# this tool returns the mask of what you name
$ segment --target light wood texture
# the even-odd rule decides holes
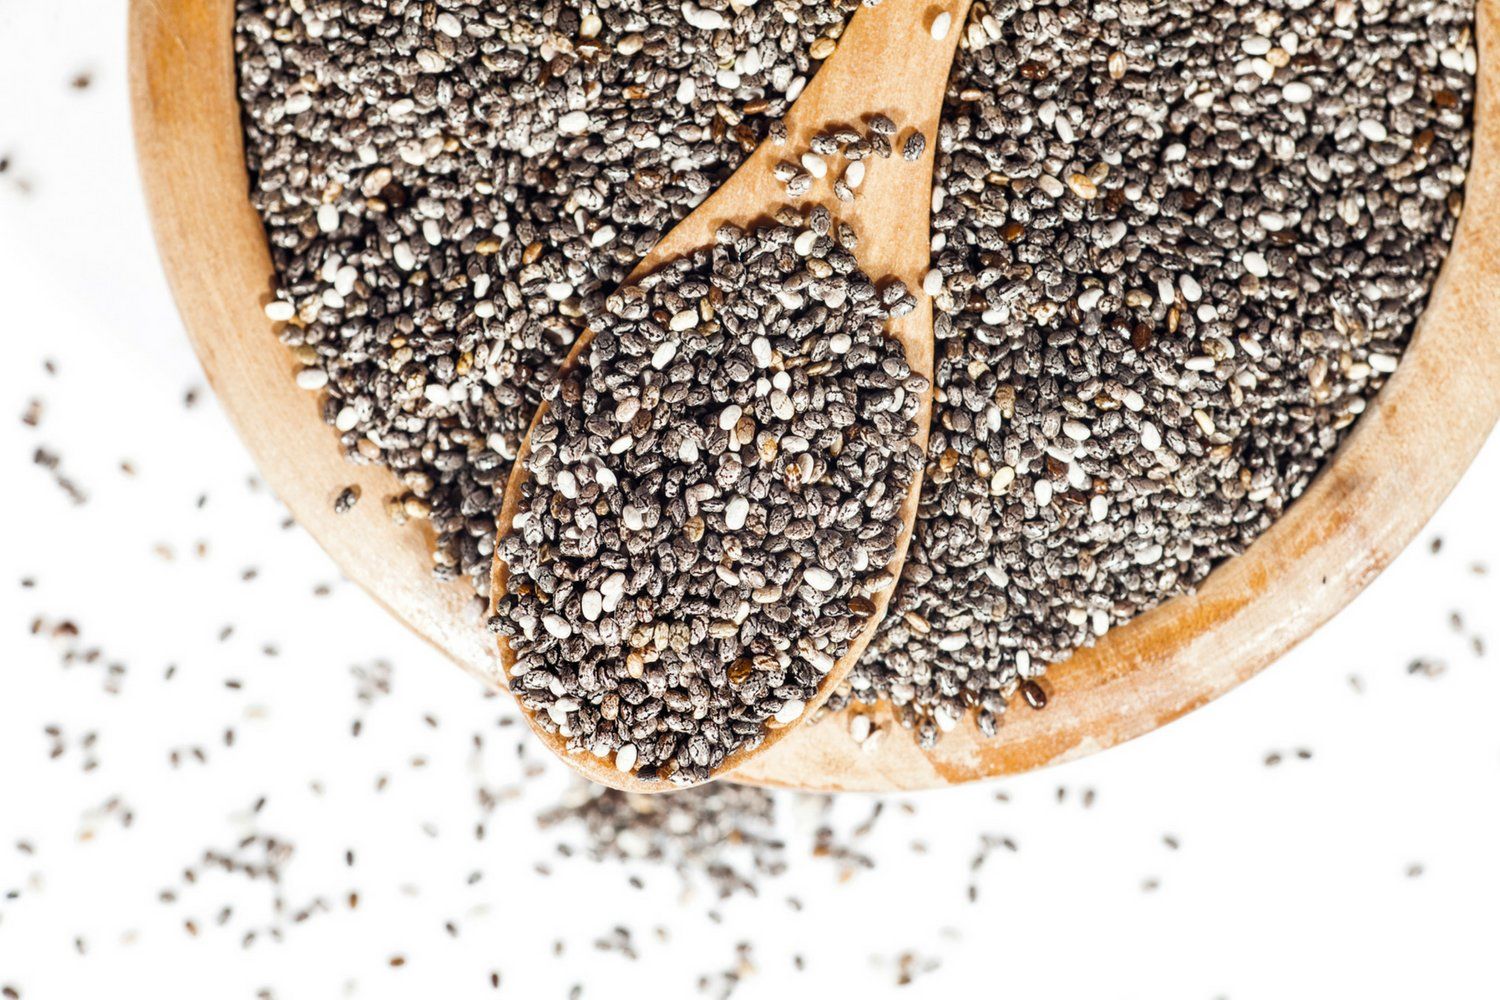
[[[221,405],[227,410],[268,484],[347,575],[392,612],[486,683],[496,684],[498,672],[480,601],[468,587],[434,580],[430,531],[395,525],[384,510],[384,499],[407,491],[384,467],[354,465],[343,457],[335,431],[321,420],[319,394],[297,388],[292,378],[300,366],[277,341],[264,309],[275,283],[265,231],[250,202],[233,60],[233,0],[133,0],[130,9],[130,67],[137,154],[160,254],[186,328]],[[333,499],[350,484],[360,486],[361,501],[346,514],[334,514]]]
[[[1413,538],[1451,488],[1500,416],[1500,217],[1500,166],[1500,74],[1493,67],[1500,1],[1480,0],[1480,95],[1469,203],[1430,307],[1399,369],[1314,486],[1262,539],[1212,574],[1196,596],[1174,599],[1048,672],[1051,705],[1041,713],[1013,707],[997,741],[983,741],[969,723],[948,734],[935,752],[920,752],[904,732],[889,733],[873,751],[862,751],[848,736],[844,715],[805,727],[731,777],[751,782],[832,790],[916,789],[992,777],[1077,757],[1150,731],[1218,696],[1251,676],[1338,611]],[[161,254],[187,329],[213,386],[269,482],[351,579],[476,676],[500,684],[490,638],[480,626],[475,596],[460,586],[433,583],[428,537],[391,523],[380,508],[385,495],[401,492],[388,472],[347,463],[313,396],[293,387],[294,361],[276,344],[262,309],[273,283],[265,236],[249,203],[232,63],[232,0],[133,0],[130,13],[133,102],[141,168]],[[332,497],[352,482],[362,485],[362,502],[346,516],[332,514]]]
[[[857,230],[859,265],[878,285],[899,277],[917,297],[916,309],[889,322],[888,333],[903,343],[911,370],[929,379],[916,419],[916,442],[925,456],[932,407],[933,317],[931,300],[919,288],[930,262],[930,205],[939,113],[960,31],[952,28],[942,40],[933,39],[929,28],[934,8],[930,0],[884,0],[878,8],[861,8],[851,19],[834,54],[825,61],[785,119],[788,135],[783,146],[764,141],[720,188],[669,232],[632,273],[632,282],[670,261],[713,244],[715,231],[725,223],[751,227],[790,203],[805,213],[819,203]],[[828,173],[802,198],[791,199],[772,171],[780,160],[796,163],[814,134],[839,124],[862,127],[869,115],[886,114],[897,126],[892,157],[866,159],[867,174],[852,204],[834,198],[832,187],[845,165],[842,157],[828,156]],[[769,726],[760,745],[730,754],[713,776],[748,765],[811,720],[864,652],[884,617],[895,586],[873,594],[874,612],[826,677],[818,693],[795,723]],[[549,728],[521,706],[534,731],[552,751],[593,781],[630,791],[657,792],[686,786],[661,780],[644,781],[587,752],[568,752],[567,738]],[[532,448],[529,431],[514,464],[498,519],[500,538],[508,536],[528,477],[524,466]],[[922,486],[920,470],[900,510],[901,527],[893,559],[884,569],[899,578],[912,535]],[[916,163],[903,160],[899,144],[911,128],[930,138],[925,152]],[[594,336],[585,329],[563,363],[562,372],[572,371]],[[497,600],[506,593],[509,573],[504,559],[496,558],[491,591]],[[506,638],[497,641],[505,677],[513,675],[516,658]],[[960,25],[969,0],[962,0],[951,7]],[[543,401],[531,423],[532,432],[549,409]]]

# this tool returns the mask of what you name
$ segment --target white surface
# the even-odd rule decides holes
[[[0,481],[9,528],[0,552],[0,977],[26,1000],[104,996],[332,998],[490,995],[489,971],[502,971],[501,997],[620,997],[696,995],[698,975],[734,966],[736,942],[752,942],[754,966],[736,997],[828,995],[1286,1000],[1305,998],[1497,997],[1494,943],[1500,935],[1500,679],[1472,638],[1496,630],[1500,539],[1495,527],[1500,448],[1494,440],[1421,541],[1329,627],[1249,686],[1152,736],[1086,761],[995,785],[895,800],[861,847],[877,864],[844,880],[836,863],[811,857],[817,802],[781,797],[792,869],[717,908],[703,889],[686,897],[671,873],[644,869],[645,890],[630,889],[625,868],[554,857],[559,831],[538,831],[533,817],[567,786],[560,767],[529,754],[546,772],[522,786],[515,731],[496,728],[510,712],[375,609],[298,530],[283,530],[277,502],[246,484],[253,471],[211,399],[185,410],[180,399],[200,378],[156,266],[135,183],[124,96],[123,5],[0,1],[0,154],[13,162],[0,179]],[[334,909],[245,950],[242,934],[277,923],[267,885],[215,874],[187,886],[180,875],[207,847],[233,848],[261,794],[260,830],[296,841],[282,888],[292,908],[323,895]],[[61,668],[56,643],[27,633],[35,617],[74,620],[100,661]],[[395,692],[368,708],[357,704],[351,666],[392,661]],[[30,456],[50,446],[90,499],[75,507]],[[970,863],[984,835],[1013,837],[1018,852],[996,851],[976,877],[978,903],[967,902]],[[634,928],[638,962],[593,948],[616,924]],[[837,802],[833,824],[845,832],[870,810],[868,798]],[[475,794],[479,781],[518,792],[486,817]],[[117,794],[134,810],[130,828],[93,812]],[[129,664],[116,697],[103,692],[106,663]],[[1419,655],[1447,663],[1436,679],[1406,672]],[[196,744],[209,759],[170,767],[170,751]],[[897,987],[898,958],[916,952],[916,982]],[[17,419],[33,397],[46,405],[37,430]],[[67,749],[49,760],[48,724],[62,727]],[[97,730],[93,771],[77,739]],[[87,92],[68,88],[80,69],[97,77]]]

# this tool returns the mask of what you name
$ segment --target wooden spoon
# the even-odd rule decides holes
[[[932,304],[921,288],[930,260],[929,226],[935,141],[942,101],[969,0],[885,0],[878,7],[860,9],[850,21],[838,45],[786,116],[784,142],[765,141],[717,191],[672,230],[640,263],[629,279],[632,283],[666,262],[713,244],[715,231],[726,222],[748,227],[790,203],[805,212],[820,203],[859,233],[856,255],[862,269],[877,282],[899,277],[918,298],[916,309],[888,323],[888,333],[903,343],[911,370],[933,381]],[[796,165],[813,135],[840,124],[864,131],[874,115],[883,115],[896,124],[892,156],[864,158],[865,176],[852,203],[836,199],[832,187],[846,166],[838,154],[827,155],[828,171],[803,197],[793,198],[772,170],[782,160]],[[845,678],[871,640],[888,607],[894,584],[874,594],[875,610],[796,722],[769,728],[758,746],[729,755],[714,774],[723,774],[765,752],[809,718]],[[523,704],[523,715],[550,749],[587,778],[624,790],[650,792],[685,787],[668,780],[645,781],[586,751],[569,751],[565,736],[545,728]],[[500,540],[511,532],[526,481],[532,434],[549,408],[543,401],[517,454],[498,520]],[[895,555],[885,570],[898,578],[911,538],[921,487],[920,470],[900,510],[901,526]],[[932,402],[930,388],[919,404],[916,442],[925,455]],[[915,162],[902,158],[902,144],[913,129],[922,133],[927,145]],[[508,567],[497,555],[493,571],[492,605],[507,592]],[[571,372],[594,336],[585,329],[563,363],[561,373]],[[503,636],[497,641],[505,677],[511,677],[517,657]]]

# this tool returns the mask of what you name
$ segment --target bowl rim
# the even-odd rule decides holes
[[[969,717],[927,752],[901,732],[862,750],[837,717],[802,727],[730,775],[730,780],[824,791],[916,790],[991,778],[1071,760],[1153,731],[1243,683],[1336,614],[1413,539],[1454,486],[1500,418],[1500,297],[1489,290],[1500,287],[1500,198],[1467,198],[1451,250],[1402,362],[1305,493],[1242,554],[1220,564],[1194,593],[1172,598],[1047,669],[1051,701],[1046,711],[1011,710],[997,738],[985,739]],[[491,688],[504,687],[480,599],[463,584],[434,585],[430,527],[397,526],[385,506],[407,491],[391,471],[349,463],[321,415],[318,395],[295,387],[292,353],[270,346],[271,259],[265,232],[249,201],[234,64],[232,0],[132,0],[129,13],[131,98],[139,167],[160,255],[185,327],[211,384],[267,482],[343,571],[399,619]],[[1464,191],[1493,191],[1500,180],[1500,71],[1488,68],[1500,20],[1500,4],[1478,3],[1476,14],[1480,55],[1471,165]],[[332,499],[347,486],[358,486],[364,501],[346,514],[334,514]],[[854,709],[886,730],[897,725],[888,705]]]

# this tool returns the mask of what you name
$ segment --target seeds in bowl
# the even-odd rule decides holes
[[[915,298],[898,280],[877,285],[830,235],[829,213],[820,207],[806,226],[721,227],[712,246],[678,259],[613,295],[575,369],[564,375],[532,435],[519,511],[498,549],[510,576],[490,623],[514,653],[511,689],[543,728],[566,738],[569,751],[593,753],[646,780],[705,781],[734,752],[758,747],[770,727],[794,724],[824,691],[824,680],[877,610],[901,536],[901,508],[922,465],[915,421],[928,380],[910,370],[901,342],[886,333],[887,320],[914,308]]]
[[[1071,4],[974,8],[951,80],[938,141],[934,205],[935,403],[919,519],[900,584],[878,636],[830,707],[887,700],[924,747],[968,717],[993,735],[1008,704],[1046,705],[1045,668],[1174,595],[1190,592],[1221,561],[1241,553],[1300,496],[1397,365],[1452,242],[1469,161],[1476,58],[1471,1],[1432,0],[1378,6],[1337,0],[1242,5],[1226,20],[1223,5],[1197,1],[1173,4],[1124,3],[1104,14]]]

